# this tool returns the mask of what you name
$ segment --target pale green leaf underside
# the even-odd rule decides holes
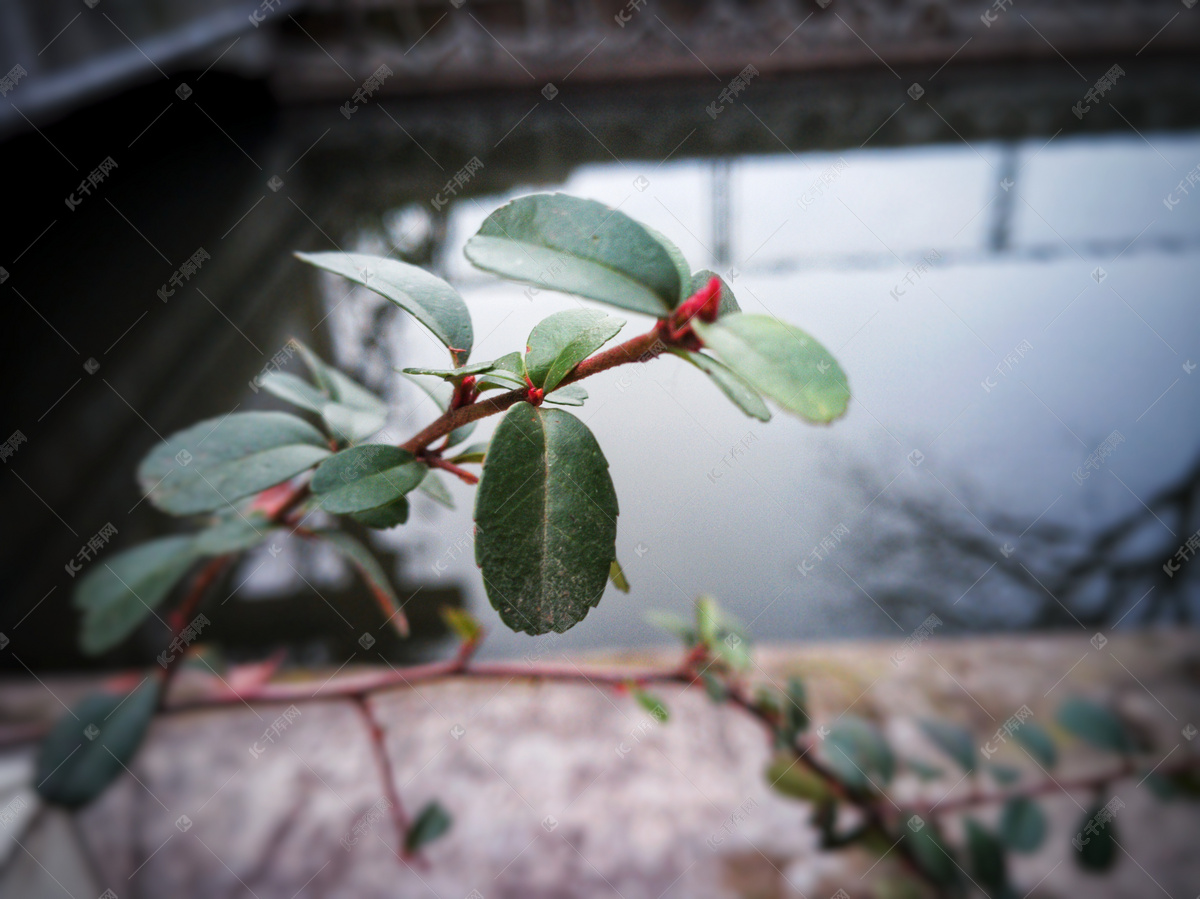
[[[774,400],[783,408],[815,423],[828,423],[845,413],[850,395],[845,375],[832,355],[812,337],[800,329],[764,315],[732,313],[710,324],[693,320],[693,328],[707,347],[717,354],[726,365],[758,391]]]
[[[295,253],[298,259],[347,278],[372,290],[407,311],[430,330],[449,350],[455,363],[465,362],[473,346],[473,330],[469,312],[461,296],[448,283],[418,267],[397,260],[363,254],[335,252]]]
[[[698,352],[679,348],[674,348],[673,352],[707,374],[725,395],[747,415],[762,421],[769,421],[771,414],[761,397],[749,384],[716,359]]]
[[[516,199],[492,213],[464,248],[465,255],[475,266],[509,279],[588,298],[658,317],[676,306],[681,288],[680,274],[667,250],[644,226],[625,215],[598,202],[559,194],[537,194]]]
[[[308,423],[290,414],[278,412],[244,412],[206,420],[174,434],[147,454],[138,469],[138,482],[153,504],[172,514],[185,515],[216,510],[234,501],[279,483],[312,466],[329,455],[324,437]]]

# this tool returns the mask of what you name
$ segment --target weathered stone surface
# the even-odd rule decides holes
[[[653,690],[670,709],[670,721],[660,725],[627,696],[593,684],[459,678],[377,693],[369,706],[382,727],[396,788],[410,815],[434,797],[454,815],[454,828],[426,851],[427,865],[405,866],[395,855],[397,833],[389,816],[378,816],[348,849],[342,842],[384,794],[361,706],[347,699],[299,703],[300,714],[270,742],[263,736],[288,706],[269,704],[168,714],[157,720],[129,775],[78,817],[100,888],[125,896],[383,897],[433,894],[442,897],[696,897],[865,895],[872,879],[888,868],[861,853],[820,854],[805,806],[773,795],[761,778],[768,751],[760,726],[732,707],[714,707],[702,691],[669,684]],[[892,642],[761,649],[756,677],[780,682],[792,672],[807,677],[818,723],[851,712],[880,720],[903,754],[937,759],[912,722],[915,715],[944,715],[969,724],[982,743],[1024,704],[1045,724],[1062,697],[1079,693],[1110,698],[1175,762],[1197,749],[1181,731],[1200,718],[1200,644],[1193,633],[1154,633],[1112,638],[1099,649],[1083,638],[1046,636],[934,641],[900,655]],[[1016,861],[1015,877],[1036,896],[1193,896],[1200,881],[1200,861],[1192,849],[1200,815],[1196,805],[1155,801],[1137,776],[1111,786],[1126,806],[1117,813],[1121,862],[1105,879],[1081,875],[1069,855],[1085,793],[1051,798],[1052,836],[1040,852]],[[1074,746],[1059,777],[1077,776],[1107,762]],[[924,788],[924,796],[950,800],[972,788],[954,776]],[[996,757],[1040,777],[1032,762],[1009,741]],[[31,871],[27,859],[0,872],[0,895]],[[46,846],[45,816],[22,842]],[[900,782],[897,798],[916,795],[916,784]],[[22,691],[0,690],[0,711]],[[71,834],[56,825],[59,844]]]

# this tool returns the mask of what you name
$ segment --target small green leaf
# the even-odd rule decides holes
[[[454,500],[445,483],[437,473],[430,468],[417,488],[438,503],[452,510],[455,508]]]
[[[720,613],[715,599],[709,596],[700,596],[695,603],[695,610],[696,628],[700,641],[709,646],[716,642],[720,627]]]
[[[831,798],[832,794],[828,783],[802,760],[798,760],[791,752],[777,754],[767,766],[765,777],[769,785],[778,792],[785,796],[810,802],[820,802]]]
[[[473,345],[473,331],[469,312],[461,296],[448,283],[418,267],[392,259],[367,255],[337,252],[295,253],[298,259],[347,278],[372,290],[411,314],[431,331],[450,351],[455,364],[466,362]]]
[[[1124,723],[1109,708],[1090,700],[1075,697],[1067,700],[1059,707],[1057,721],[1062,727],[1079,738],[1099,749],[1125,754],[1134,751],[1133,741]]]
[[[488,444],[486,441],[472,444],[461,450],[450,461],[455,464],[477,464],[483,462],[486,455]]]
[[[290,414],[279,412],[243,412],[206,420],[176,433],[150,451],[140,464],[137,475],[140,486],[153,504],[170,514],[186,515],[220,509],[237,500],[277,484],[315,465],[330,454],[324,437],[308,423]]]
[[[707,694],[712,701],[718,704],[722,703],[728,698],[728,690],[725,684],[719,678],[707,671],[701,672],[701,679],[703,683]]]
[[[634,687],[631,692],[638,704],[660,723],[666,723],[669,719],[669,714],[665,705],[659,697],[642,689]]]
[[[245,551],[261,543],[268,538],[273,526],[266,516],[260,512],[252,512],[244,515],[236,513],[224,516],[208,527],[195,535],[194,549],[197,555],[208,556],[215,556]]]
[[[669,613],[650,611],[644,616],[647,623],[656,628],[678,636],[688,648],[695,645],[697,640],[697,634],[692,624],[686,619],[680,616]]]
[[[701,270],[693,274],[690,278],[690,282],[684,299],[693,295],[705,287],[713,277],[717,278],[720,284],[720,300],[718,308],[718,318],[729,314],[736,313],[741,311],[733,292],[725,280],[710,270]]]
[[[830,727],[825,737],[822,755],[844,785],[856,791],[866,791],[872,789],[872,782],[877,779],[885,786],[893,777],[895,766],[895,758],[887,741],[875,725],[863,719],[847,715]]]
[[[327,459],[318,466],[311,483],[312,491],[319,498],[321,508],[330,513],[341,514],[366,511],[388,505],[417,487],[425,476],[427,468],[415,460],[411,453],[393,446],[384,444],[366,444],[343,450]]]
[[[407,522],[409,516],[410,508],[406,497],[402,496],[386,504],[358,512],[350,513],[352,518],[367,527],[380,530],[387,530]]]
[[[996,783],[1002,786],[1007,786],[1012,784],[1019,780],[1021,773],[1020,769],[1012,766],[993,763],[985,766],[985,770],[989,773]]]
[[[931,820],[924,820],[914,814],[906,819],[906,831],[904,838],[908,843],[910,851],[920,867],[934,883],[942,885],[954,884],[958,879],[958,869],[935,822]]]
[[[478,621],[468,610],[444,605],[439,610],[442,619],[450,630],[464,643],[471,643],[479,639],[483,631],[482,627]]]
[[[1116,844],[1115,821],[1109,820],[1102,824],[1104,817],[1110,817],[1103,804],[1097,804],[1085,812],[1081,818],[1078,827],[1078,832],[1072,840],[1076,853],[1076,858],[1082,869],[1094,871],[1104,871],[1112,866],[1116,858]]]
[[[553,314],[537,324],[528,336],[525,363],[528,376],[535,386],[551,391],[583,360],[617,334],[625,324],[624,320],[593,309],[579,308],[566,310]]]
[[[298,341],[293,341],[317,383],[316,388],[297,376],[286,372],[271,372],[257,380],[266,391],[302,408],[319,414],[333,433],[342,440],[353,442],[363,439],[383,427],[386,421],[388,409],[381,399],[341,372],[326,363],[310,349]]]
[[[1007,873],[1006,856],[1004,846],[996,836],[969,816],[965,821],[965,827],[974,880],[986,890],[987,894],[995,899],[1006,899],[1004,892],[1007,885]]]
[[[402,370],[405,374],[437,377],[448,381],[457,382],[469,375],[477,375],[492,371],[498,366],[495,360],[478,362],[456,368],[446,369],[435,369],[410,367]]]
[[[687,361],[708,375],[724,394],[747,415],[766,422],[771,418],[771,414],[761,397],[749,384],[716,359],[702,353],[680,348],[674,348],[670,351]]]
[[[624,593],[629,593],[631,588],[629,583],[618,560],[614,559],[610,564],[609,579],[618,590]]]
[[[84,612],[80,638],[81,649],[89,655],[97,655],[120,643],[164,600],[200,555],[196,547],[196,538],[188,535],[161,538],[144,543],[97,562],[79,583],[73,597],[73,605]]]
[[[536,408],[523,401],[510,408],[493,435],[476,498],[475,518],[480,530],[476,538],[476,561],[480,565],[489,600],[510,628],[536,635],[550,631],[564,632],[586,616],[602,597],[615,551],[617,501],[606,461],[593,435],[579,419],[561,410]]]
[[[1013,730],[1013,734],[1017,741],[1046,769],[1051,769],[1057,764],[1057,750],[1053,739],[1047,730],[1040,725],[1033,721],[1025,721]]]
[[[694,319],[692,326],[705,345],[713,350],[731,370],[760,392],[773,399],[783,408],[813,422],[826,424],[844,414],[850,395],[845,375],[832,355],[818,342],[799,328],[785,324],[770,316],[733,313],[708,324]]]
[[[808,712],[807,691],[804,683],[799,677],[793,677],[788,680],[783,709],[783,719],[784,735],[788,744],[791,745],[799,735],[807,730],[810,724],[810,717]]]
[[[911,758],[904,759],[905,766],[915,774],[921,781],[929,781],[942,777],[944,772],[941,768],[929,764],[921,759]]]
[[[554,404],[568,406],[583,406],[588,397],[588,393],[582,385],[575,383],[561,386],[545,396],[545,401]]]
[[[463,250],[473,265],[512,280],[593,299],[619,307],[659,317],[677,305],[681,289],[681,276],[667,250],[646,228],[623,213],[597,202],[560,194],[537,194],[518,198],[491,213]]]
[[[39,747],[35,780],[39,794],[47,801],[71,809],[77,809],[93,800],[124,771],[139,747],[155,710],[159,695],[159,681],[151,676],[136,690],[124,697],[109,693],[98,693],[87,696],[70,712],[59,719]]]
[[[452,824],[452,819],[450,815],[436,800],[432,800],[424,806],[413,821],[405,838],[405,848],[407,852],[415,852],[444,835],[450,828]]]
[[[409,625],[399,600],[386,573],[374,555],[359,541],[339,530],[327,529],[317,531],[316,535],[329,544],[357,568],[388,622],[394,627],[401,636],[408,637]]]
[[[1036,851],[1044,839],[1047,829],[1047,823],[1045,815],[1039,804],[1029,797],[1017,796],[1007,800],[1002,810],[999,828],[1000,833],[1005,843],[1015,851],[1027,853]]]
[[[936,719],[923,719],[918,722],[925,735],[944,753],[968,772],[974,772],[976,763],[976,749],[971,733],[957,723]]]

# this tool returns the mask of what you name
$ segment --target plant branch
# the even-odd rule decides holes
[[[417,456],[437,439],[467,424],[504,411],[527,398],[528,388],[521,388],[449,410],[400,447]],[[669,345],[657,327],[645,333],[582,361],[558,385],[564,386],[617,366],[633,362],[649,361],[668,349]]]

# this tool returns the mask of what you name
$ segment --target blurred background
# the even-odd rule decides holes
[[[474,311],[478,360],[518,349],[535,322],[575,301],[503,283],[468,266],[461,247],[490,211],[511,196],[552,189],[597,199],[665,232],[697,267],[722,272],[745,311],[768,312],[807,328],[839,357],[854,394],[848,417],[822,429],[779,415],[768,425],[743,417],[700,374],[669,358],[603,374],[580,413],[607,452],[621,505],[617,551],[634,590],[615,592],[566,636],[511,635],[488,605],[472,556],[472,490],[455,482],[453,510],[419,497],[408,525],[370,538],[395,576],[416,636],[396,642],[353,574],[307,545],[252,553],[227,576],[210,635],[232,658],[257,659],[281,644],[298,665],[423,658],[444,651],[438,606],[468,606],[492,632],[484,654],[503,657],[660,643],[642,618],[649,608],[686,612],[697,593],[712,592],[757,635],[774,640],[882,636],[903,639],[933,613],[952,631],[1063,629],[1076,634],[1194,620],[1200,563],[1186,561],[1200,528],[1200,324],[1194,287],[1200,275],[1200,17],[1193,0],[989,3],[984,0],[570,0],[230,0],[52,0],[0,3],[0,141],[6,217],[0,256],[4,540],[0,541],[0,667],[41,672],[148,662],[168,636],[158,621],[98,661],[78,653],[70,564],[106,526],[117,533],[92,559],[178,526],[141,499],[132,472],[157,440],[204,417],[280,405],[248,383],[295,336],[389,399],[394,416],[381,438],[400,443],[436,415],[431,402],[394,369],[443,362],[441,350],[414,321],[376,295],[298,263],[295,249],[387,253],[448,277]],[[357,642],[364,630],[380,636],[370,659]],[[631,314],[627,337],[651,324]]]

